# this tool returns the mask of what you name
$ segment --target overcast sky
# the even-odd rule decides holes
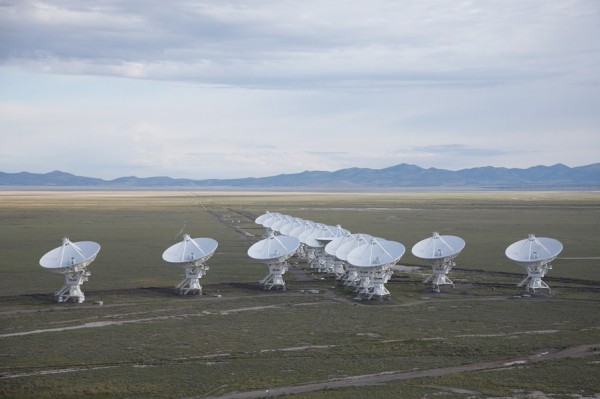
[[[348,167],[382,168],[401,163],[455,170],[480,166],[525,167],[563,163],[571,167],[600,162],[600,2],[596,0],[403,1],[281,0],[224,1],[156,0],[36,1],[0,0],[0,172],[63,170],[75,174],[110,179],[122,176],[162,176],[197,179],[266,176],[310,170],[335,170]]]

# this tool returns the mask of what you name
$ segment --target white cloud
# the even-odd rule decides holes
[[[597,162],[600,91],[600,4],[591,0],[561,2],[535,1],[507,1],[499,3],[405,1],[268,1],[240,2],[134,1],[93,1],[84,3],[26,0],[0,5],[0,171],[63,169],[70,172],[109,178],[134,174],[141,176],[166,175],[197,178],[259,176],[313,169],[330,170],[352,166],[383,167],[402,162],[453,169],[486,165],[523,167],[561,162],[571,165]],[[53,146],[69,150],[48,160],[41,156]]]
[[[120,76],[151,79],[188,80],[212,84],[275,87],[350,85],[437,83],[462,84],[466,82],[481,84],[531,77],[540,72],[540,63],[552,62],[553,73],[564,74],[572,61],[565,61],[565,53],[581,57],[588,50],[596,50],[596,44],[579,41],[579,34],[597,35],[598,5],[593,2],[576,2],[567,7],[545,1],[474,4],[450,2],[393,2],[379,1],[366,3],[353,1],[307,2],[262,1],[249,3],[173,2],[167,7],[151,2],[100,2],[95,6],[74,8],[71,2],[25,2],[6,7],[1,16],[7,42],[3,57],[12,65],[27,65],[31,70]]]

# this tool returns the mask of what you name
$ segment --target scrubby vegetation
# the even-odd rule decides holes
[[[599,193],[389,193],[381,194],[122,192],[0,192],[0,397],[21,398],[163,398],[220,396],[235,391],[262,390],[369,374],[418,371],[527,357],[577,346],[600,344],[600,274],[597,270],[600,206]],[[397,272],[387,286],[392,299],[381,302],[353,302],[353,293],[336,285],[332,277],[312,274],[302,263],[294,264],[295,273],[286,273],[287,291],[262,292],[257,283],[266,273],[266,267],[251,260],[245,252],[265,231],[253,219],[267,210],[276,211],[402,242],[408,249],[400,264],[425,266],[409,253],[412,245],[435,231],[462,236],[468,243],[451,275],[457,287],[433,294],[418,272]],[[590,356],[533,362],[437,376],[388,381],[374,386],[345,387],[291,395],[300,398],[396,397],[413,398],[443,394],[445,398],[523,397],[536,390],[555,397],[600,395],[597,379],[600,357]],[[62,277],[41,268],[37,261],[47,251],[59,245],[64,234],[74,240],[96,240],[103,248],[90,269],[92,276],[82,287],[87,299],[84,304],[55,304],[52,293],[62,285]],[[523,271],[504,256],[505,247],[530,233],[558,238],[566,247],[546,279],[553,291],[523,298],[517,284]],[[217,239],[219,247],[202,282],[205,296],[181,298],[174,288],[182,271],[161,261],[162,251],[179,240],[181,232]],[[294,279],[303,272],[310,278]]]

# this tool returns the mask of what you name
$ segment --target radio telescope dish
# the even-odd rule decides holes
[[[298,238],[300,238],[300,235],[306,231],[307,230],[311,230],[315,227],[316,223],[312,221],[308,220],[304,220],[303,223],[301,223],[296,227],[291,230],[288,235]]]
[[[334,236],[334,231],[335,227],[322,224],[318,224],[309,234],[305,236],[303,242],[307,245],[312,247],[319,248],[324,247],[329,241],[333,240]]]
[[[455,264],[452,260],[465,248],[465,241],[461,238],[456,236],[446,235],[441,236],[435,231],[432,236],[419,242],[412,247],[412,254],[419,258],[427,261],[432,267],[432,274],[427,277],[423,282],[424,283],[431,281],[433,289],[439,292],[439,285],[454,285],[447,275]]]
[[[319,273],[322,272],[337,274],[336,267],[335,256],[328,254],[325,250],[325,246],[337,238],[340,238],[344,236],[349,232],[340,226],[320,225],[319,229],[315,228],[309,236],[304,241],[307,246],[313,248],[315,256],[313,260],[310,264],[311,268],[316,268]],[[341,263],[338,263],[338,268],[343,265]]]
[[[322,228],[323,224],[311,222],[312,226],[307,223],[304,228],[297,237],[301,243],[301,258],[306,260],[307,263],[312,266],[314,263],[317,255],[316,248],[311,246],[307,244],[307,239],[313,234],[317,232]],[[293,230],[291,234],[295,234],[297,232]]]
[[[287,270],[288,266],[287,261],[289,257],[293,256],[300,246],[300,242],[298,238],[284,235],[275,235],[272,231],[268,237],[252,245],[248,250],[248,257],[267,264],[269,268],[269,274],[259,282],[259,285],[266,289],[270,289],[274,287],[280,287],[285,290],[285,283],[283,276]]]
[[[286,260],[294,254],[300,244],[299,240],[295,237],[280,235],[276,235],[271,233],[268,237],[254,244],[249,248],[248,253],[249,257],[259,261],[267,263],[282,262]]]
[[[58,302],[65,302],[72,299],[80,303],[84,303],[85,297],[80,287],[88,278],[92,274],[85,269],[94,261],[100,249],[100,245],[95,242],[89,241],[71,242],[66,236],[62,241],[62,245],[46,253],[39,261],[40,265],[45,268],[64,275],[65,279],[65,283],[63,287],[55,293]]]
[[[286,224],[282,226],[280,230],[280,234],[285,235],[291,235],[290,233],[296,228],[304,224],[304,220],[296,217],[297,218],[292,218],[292,220]]]
[[[264,220],[265,221],[261,224],[266,228],[268,228],[270,229],[272,225],[283,218],[283,215],[279,213],[272,213],[270,217]]]
[[[527,238],[511,244],[505,251],[507,257],[522,266],[526,269],[527,275],[517,286],[521,287],[529,280],[526,286],[526,291],[532,290],[534,293],[536,289],[551,289],[542,279],[549,270],[553,268],[550,264],[558,255],[562,251],[563,247],[562,243],[556,239],[545,237],[537,237],[533,234],[529,234]]]
[[[259,216],[255,219],[255,223],[258,224],[262,225],[266,219],[270,218],[272,216],[271,212],[267,211],[266,212],[266,213]]]
[[[347,242],[341,243],[339,247],[335,250],[335,255],[339,260],[347,261],[348,255],[352,250],[371,241],[372,237],[371,235],[365,234],[359,233],[361,234],[351,234]]]
[[[385,285],[393,273],[391,267],[398,262],[405,252],[405,248],[403,244],[394,241],[390,241],[379,238],[372,238],[369,242],[354,249],[349,253],[347,259],[349,263],[358,269],[359,278],[358,291],[358,295],[367,296],[369,300],[374,297],[382,298],[389,295],[389,291],[385,287]]]
[[[294,219],[290,216],[286,215],[282,215],[281,218],[276,221],[271,225],[270,229],[277,232],[281,232],[281,228],[285,225],[293,220]]]
[[[184,295],[190,292],[202,295],[202,287],[199,281],[209,268],[204,263],[212,257],[218,246],[217,241],[211,238],[196,238],[192,239],[188,234],[184,234],[182,241],[173,245],[163,252],[162,258],[167,262],[184,268],[185,274],[185,278],[175,287],[180,290],[180,294]]]
[[[343,229],[340,225],[334,226],[326,225],[322,225],[321,230],[315,231],[308,237],[306,243],[311,246],[316,247],[324,247],[330,242],[337,238],[345,237],[349,232],[345,229]]]
[[[332,235],[329,226],[319,223],[318,223],[310,230],[306,230],[298,237],[304,246],[307,256],[307,261],[309,264],[311,269],[319,269],[317,270],[320,274],[326,266],[322,255],[325,244],[321,241],[316,239],[316,237],[323,237]]]
[[[338,237],[335,238],[325,245],[325,252],[330,255],[335,257],[337,249],[342,245],[348,242],[354,241],[357,239],[348,231],[346,231],[346,234],[342,236]]]
[[[361,234],[351,234],[347,242],[342,243],[335,251],[335,257],[344,262],[346,270],[345,274],[339,278],[343,285],[356,287],[360,282],[358,268],[352,265],[347,262],[348,254],[354,249],[371,241],[372,237],[371,235],[359,233]]]
[[[365,268],[380,268],[393,265],[398,262],[405,252],[405,247],[400,243],[394,241],[390,241],[380,238],[371,238],[371,240],[366,244],[352,250],[348,255],[347,261],[355,266]]]
[[[325,245],[325,252],[329,257],[329,261],[332,265],[331,268],[336,277],[336,280],[342,280],[346,275],[348,271],[345,260],[337,259],[336,253],[337,249],[341,246],[349,242],[356,241],[356,237],[346,230],[345,235],[335,238]]]
[[[310,236],[317,233],[318,232],[320,232],[324,225],[320,223],[315,223],[311,228],[307,227],[304,231],[300,233],[297,237],[300,241],[300,242],[309,246],[308,242],[307,242]]]
[[[292,236],[298,238],[307,230],[312,230],[316,224],[315,222],[308,220],[304,220],[291,230],[287,235]],[[300,259],[307,260],[310,254],[312,257],[313,251],[312,250],[307,252],[305,246],[301,241],[300,247],[296,254]]]

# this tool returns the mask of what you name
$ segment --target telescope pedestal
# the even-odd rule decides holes
[[[80,287],[84,283],[82,282],[88,281],[88,277],[92,274],[85,269],[83,269],[78,271],[64,274],[65,278],[65,284],[60,290],[55,293],[56,298],[59,303],[67,302],[68,300],[72,299],[79,303],[83,303],[85,299],[85,296]]]
[[[269,274],[258,283],[264,289],[269,290],[274,287],[279,287],[285,290],[285,282],[283,278],[283,274],[287,271],[288,266],[287,262],[282,263],[268,264],[269,270]]]
[[[527,275],[517,286],[521,288],[524,284],[527,292],[531,291],[535,293],[536,289],[547,289],[550,293],[550,288],[542,279],[545,275],[548,270],[552,269],[552,265],[548,264],[542,265],[531,265],[526,267]],[[527,283],[528,279],[530,281]]]
[[[209,270],[208,266],[202,265],[191,265],[185,267],[185,277],[176,287],[179,291],[181,295],[185,295],[189,293],[195,294],[202,295],[202,287],[199,280],[202,276],[206,274],[206,270]]]
[[[454,262],[444,262],[446,263],[434,264],[432,266],[432,272],[434,273],[427,277],[423,282],[424,283],[431,281],[433,289],[439,289],[439,286],[444,285],[450,285],[454,288],[454,284],[447,276],[447,272],[448,274],[454,265]]]
[[[373,297],[377,297],[381,299],[386,296],[390,296],[390,292],[385,288],[384,284],[387,280],[387,277],[384,275],[378,275],[371,279],[373,286],[372,290],[368,296],[368,299],[372,299]]]

